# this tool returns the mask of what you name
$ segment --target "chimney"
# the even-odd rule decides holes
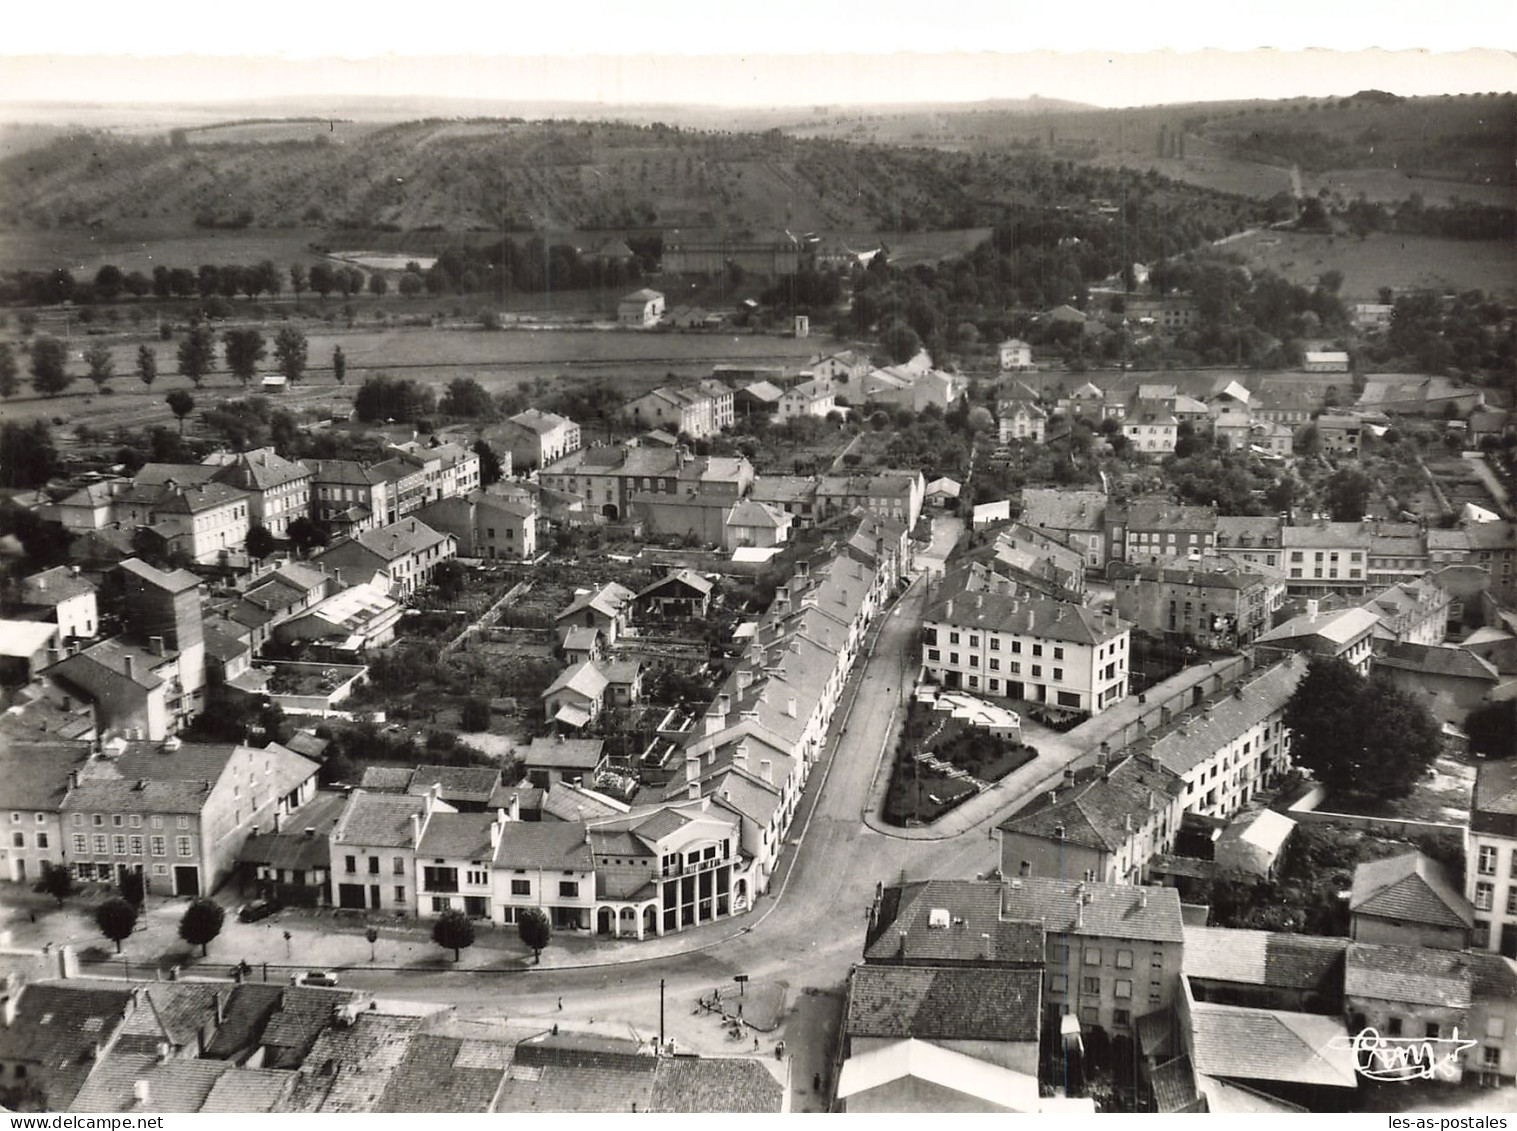
[[[518,822],[521,820],[520,811],[520,797],[518,793],[513,793],[511,797],[509,808],[507,815],[507,819],[513,822]]]
[[[953,599],[951,598],[945,603],[945,619],[951,620],[953,613]]]
[[[130,680],[135,680],[135,657],[126,654],[123,658],[123,668],[125,676]]]
[[[686,781],[690,783],[695,783],[699,777],[701,760],[699,755],[695,753],[687,751],[686,756]]]
[[[154,655],[159,656],[164,655],[164,636],[156,635],[149,638],[150,649]]]
[[[1082,884],[1076,886],[1076,918],[1075,925],[1077,929],[1083,928],[1085,897]]]
[[[79,783],[79,776],[77,770],[71,770],[68,774],[68,788],[72,790],[77,788]]]
[[[333,570],[333,575],[334,581],[337,587],[341,588],[343,584],[342,577],[342,571],[340,567]]]
[[[717,701],[719,712],[725,718],[731,711],[731,698],[729,693],[725,692],[721,692],[718,696]]]
[[[796,696],[792,695],[788,697],[786,708],[786,714],[792,718],[797,718],[797,701]]]
[[[0,1003],[0,1021],[5,1029],[14,1026],[19,998],[19,989],[12,988],[5,998]]]
[[[505,809],[498,809],[496,811],[496,816],[490,827],[490,839],[492,855],[499,847],[503,827],[507,820]]]
[[[1058,795],[1057,787],[1049,790],[1047,795],[1049,804],[1052,805],[1056,803]]]
[[[762,759],[760,762],[760,777],[765,783],[772,784],[772,761],[768,759]]]
[[[420,815],[413,812],[411,818],[413,848],[419,845],[422,832],[422,820]]]
[[[1139,890],[1139,909],[1146,909],[1148,901],[1147,891],[1146,888],[1140,887]]]
[[[222,990],[216,990],[212,996],[216,1021],[218,1025],[224,1024],[225,1019],[226,999],[227,995]]]
[[[146,1079],[138,1079],[134,1082],[133,1091],[134,1099],[138,1105],[145,1107],[151,1102],[150,1082]]]
[[[745,690],[752,684],[753,678],[753,674],[748,668],[739,668],[736,674],[736,678],[737,688],[740,693]]]
[[[304,836],[307,838],[314,838],[316,833],[315,827],[308,826],[304,830]]]
[[[694,801],[701,799],[701,791],[700,782],[691,780],[688,784],[687,796],[689,800]]]

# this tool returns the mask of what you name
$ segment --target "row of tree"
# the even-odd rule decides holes
[[[256,264],[204,264],[196,268],[156,265],[150,274],[137,270],[125,271],[113,264],[102,265],[91,279],[79,280],[65,267],[43,272],[17,271],[0,277],[0,303],[41,306],[71,303],[82,305],[152,297],[160,300],[198,298],[279,297],[287,285],[298,301],[308,290],[324,299],[335,293],[344,298],[367,291],[378,296],[389,292],[389,280],[381,273],[368,274],[353,266],[321,262],[309,266],[297,262],[284,271],[270,259]],[[406,274],[417,280],[409,289],[402,279],[402,293],[420,293],[422,268],[414,262],[407,264]]]

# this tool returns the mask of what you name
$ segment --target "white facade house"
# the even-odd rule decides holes
[[[637,328],[645,328],[656,326],[663,317],[665,310],[665,295],[646,287],[623,297],[618,304],[618,324],[624,327]]]
[[[1478,766],[1471,813],[1469,853],[1466,869],[1466,894],[1475,909],[1475,946],[1497,952],[1509,958],[1517,958],[1517,761],[1489,761]]]

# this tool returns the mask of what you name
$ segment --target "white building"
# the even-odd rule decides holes
[[[645,328],[656,326],[665,313],[665,295],[647,288],[643,288],[624,297],[618,302],[618,323],[624,327]]]
[[[1488,761],[1478,767],[1472,803],[1466,893],[1475,909],[1475,945],[1517,959],[1517,761]]]
[[[1004,371],[1030,371],[1034,369],[1031,346],[1026,342],[1019,339],[1009,339],[1000,343],[998,348],[1000,369]]]
[[[1013,582],[972,564],[947,576],[928,607],[923,630],[923,663],[930,677],[942,686],[1095,714],[1122,699],[1127,693],[1130,624],[1114,616],[1024,591]]]

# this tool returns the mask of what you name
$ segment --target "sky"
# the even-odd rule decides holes
[[[751,106],[975,100],[1039,95],[1110,106],[1235,98],[1343,95],[1374,86],[1407,95],[1517,89],[1517,3],[1488,0],[1377,0],[1372,4],[1298,0],[1227,4],[1212,0],[1083,0],[1062,4],[1039,0],[578,0],[374,4],[272,0],[233,4],[159,0],[147,6],[114,0],[71,0],[65,14],[42,3],[9,8],[0,50],[0,101],[214,102],[287,96],[392,95],[637,103],[677,102]]]

